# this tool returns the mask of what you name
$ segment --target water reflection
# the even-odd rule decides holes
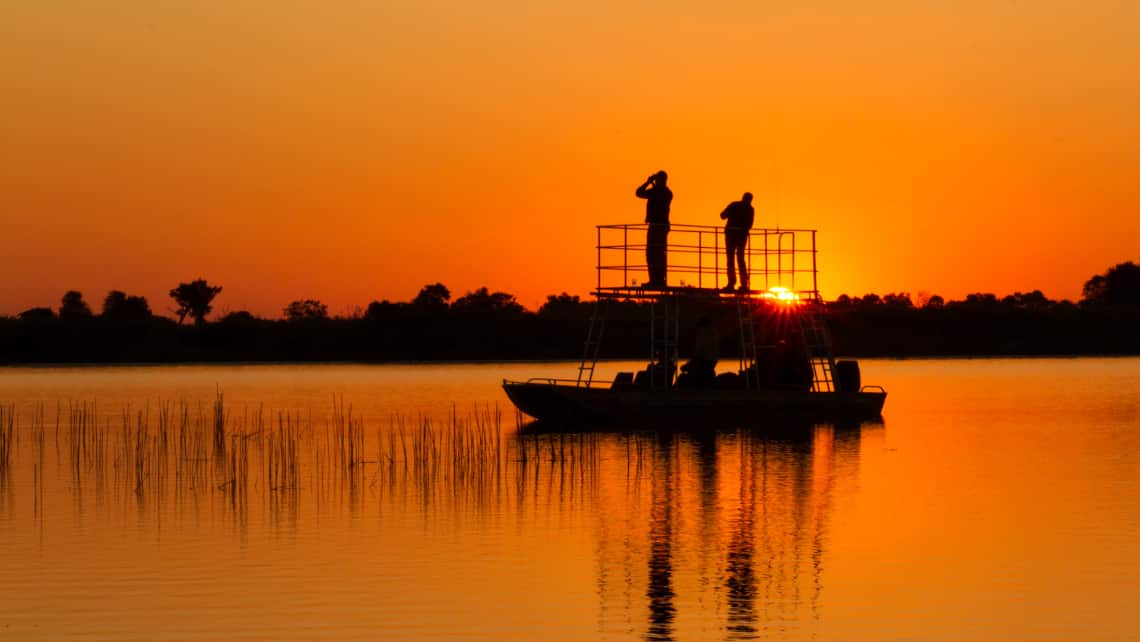
[[[605,434],[588,427],[579,432],[534,423],[523,430],[518,440],[595,439],[603,473],[599,478],[599,596],[601,613],[610,614],[624,601],[622,629],[640,629],[645,641],[684,639],[683,631],[713,627],[726,639],[747,639],[789,634],[820,621],[829,518],[837,486],[855,483],[862,431],[879,427],[785,426],[778,430],[642,430]],[[643,594],[643,624],[637,624],[630,595]],[[618,526],[611,522],[615,515],[625,516]],[[636,588],[638,576],[645,578],[641,591]],[[715,613],[716,624],[707,621]]]
[[[731,534],[727,549],[724,573],[728,599],[727,627],[734,637],[749,637],[756,632],[755,621],[756,577],[754,567],[754,523],[756,492],[756,476],[754,472],[754,461],[748,457],[742,457],[739,472],[739,487],[737,491],[737,503],[729,530]]]
[[[674,488],[675,464],[674,439],[663,433],[658,435],[654,450],[656,455],[652,475],[651,515],[649,521],[649,536],[650,547],[647,597],[649,609],[648,640],[673,640],[673,622],[676,612],[674,604],[672,548],[674,536],[672,521],[675,492]]]
[[[774,432],[721,429],[616,431],[517,429],[510,418],[481,433],[469,416],[472,400],[499,394],[500,366],[173,368],[10,371],[0,383],[0,626],[12,640],[152,639],[635,640],[783,639],[796,640],[959,639],[964,629],[988,638],[1130,639],[1135,636],[1135,579],[1140,573],[1140,487],[1138,480],[1140,360],[1068,360],[890,361],[873,365],[894,395],[889,429],[800,426]],[[215,381],[224,387],[225,460],[215,456]],[[328,402],[334,391],[356,403],[352,430],[339,428]],[[84,429],[81,405],[65,401],[99,395]],[[299,429],[283,450],[269,447],[290,423]],[[160,431],[157,397],[176,400]],[[526,377],[534,364],[502,367],[511,378]],[[441,420],[457,399],[459,422]],[[139,439],[138,410],[151,424]],[[416,413],[432,408],[428,430]]]

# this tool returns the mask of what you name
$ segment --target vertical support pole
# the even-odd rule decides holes
[[[816,243],[816,230],[811,230],[811,254],[813,286],[813,296],[816,300],[820,298],[818,287],[817,252]]]
[[[597,263],[596,267],[597,277],[597,286],[596,290],[600,295],[602,284],[602,226],[596,226],[596,243]]]
[[[698,230],[698,289],[703,288],[703,231]]]
[[[670,339],[671,347],[669,351],[669,358],[666,362],[665,375],[667,379],[665,386],[668,389],[673,388],[673,382],[677,374],[677,368],[681,367],[680,357],[677,344],[679,339],[681,339],[681,302],[675,298],[671,302],[673,306],[673,334]]]
[[[784,261],[783,258],[787,251],[783,247],[783,237],[787,235],[787,232],[780,232],[779,237],[779,243],[780,247],[779,256],[779,281],[778,285],[781,287],[787,287],[787,283],[783,281],[783,275],[784,271],[783,266]]]
[[[623,225],[623,287],[628,287],[631,285],[628,278],[628,225]]]
[[[768,238],[769,236],[767,228],[764,232],[764,269],[765,291],[770,290],[769,267],[769,257]]]
[[[658,323],[657,316],[659,311],[657,306],[661,302],[655,297],[650,300],[650,342],[648,376],[650,388],[655,390],[657,387],[656,382],[658,370],[656,368],[657,361],[655,351],[657,344]]]
[[[779,232],[777,227],[777,286],[783,286],[782,278],[783,250],[783,234]]]
[[[714,235],[714,282],[713,286],[716,290],[720,288],[719,275],[719,262],[720,258],[719,243],[719,235]]]
[[[790,269],[791,275],[790,279],[791,281],[789,289],[794,293],[796,290],[796,256],[797,252],[796,247],[796,240],[797,234],[792,231],[791,238],[791,252],[790,256],[791,260],[791,264]]]
[[[653,348],[657,347],[657,299],[654,298],[649,300],[649,363],[653,364]],[[650,377],[650,381],[653,381],[653,377]]]

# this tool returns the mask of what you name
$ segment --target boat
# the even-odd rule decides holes
[[[729,290],[721,243],[722,229],[713,226],[673,225],[670,232],[669,275],[678,282],[649,287],[636,281],[645,272],[645,224],[597,225],[597,280],[584,353],[575,379],[536,377],[524,381],[502,380],[505,394],[520,411],[542,422],[746,422],[752,425],[793,421],[847,423],[879,420],[888,393],[879,385],[862,385],[858,362],[835,359],[818,288],[816,229],[759,228],[750,231],[746,255],[754,290]],[[640,372],[620,372],[609,381],[594,378],[613,308],[621,305],[647,313],[648,363]],[[730,318],[737,341],[736,368],[718,373],[690,352],[688,363],[680,367],[682,326],[691,334],[712,333]]]

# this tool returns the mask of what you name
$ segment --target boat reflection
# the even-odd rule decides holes
[[[633,427],[615,432],[613,426],[572,428],[534,422],[523,427],[517,438],[594,444],[604,470],[598,477],[598,584],[603,618],[614,631],[640,630],[644,640],[688,639],[697,631],[708,634],[711,620],[719,627],[718,637],[741,639],[788,635],[819,622],[824,587],[828,532],[835,497],[849,492],[856,480],[862,435],[882,428],[880,423],[841,428],[831,425],[784,425],[762,429],[736,428]],[[645,596],[640,608],[636,595]]]

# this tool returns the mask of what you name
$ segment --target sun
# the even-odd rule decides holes
[[[760,293],[759,298],[772,301],[786,305],[795,305],[801,303],[801,298],[798,293],[784,287],[777,286]]]

